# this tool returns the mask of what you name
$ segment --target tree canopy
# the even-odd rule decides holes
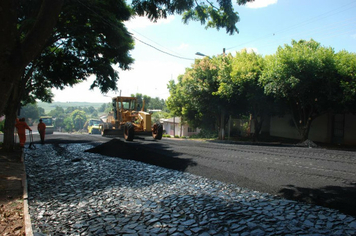
[[[221,81],[227,81],[230,76],[229,71],[231,56],[224,56],[220,55],[220,56],[210,58],[206,57],[202,59],[197,59],[191,68],[187,68],[185,74],[178,78],[178,85],[173,81],[170,82],[168,87],[171,95],[167,101],[168,108],[176,115],[181,116],[193,127],[204,127],[210,129],[214,129],[216,126],[219,127],[221,139],[224,135],[224,128],[230,113],[236,99],[228,100],[222,96],[218,92]]]
[[[315,118],[332,110],[336,110],[340,108],[340,104],[342,92],[340,86],[340,76],[336,68],[335,59],[335,54],[332,48],[323,47],[317,42],[313,40],[307,41],[302,40],[298,41],[292,41],[292,45],[285,45],[285,47],[279,47],[276,54],[267,58],[266,63],[266,67],[260,80],[264,84],[265,92],[285,101],[289,105],[289,110],[293,118],[294,123],[298,130],[303,140],[307,139],[311,123]]]
[[[308,138],[311,123],[317,117],[330,112],[356,112],[356,89],[355,76],[356,54],[343,51],[336,53],[329,47],[324,47],[314,40],[304,40],[294,41],[290,44],[278,48],[276,54],[263,57],[253,52],[242,51],[233,56],[206,58],[195,61],[191,68],[186,69],[185,74],[180,76],[177,85],[173,80],[169,84],[170,96],[167,101],[169,109],[182,117],[193,126],[203,128],[202,121],[207,121],[210,117],[220,129],[225,124],[220,120],[224,115],[246,115],[250,114],[255,123],[255,133],[259,134],[264,118],[275,114],[291,114],[295,125],[303,141]]]

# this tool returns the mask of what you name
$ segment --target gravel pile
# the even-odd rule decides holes
[[[34,235],[277,235],[299,235],[303,234],[324,235],[356,235],[356,219],[327,208],[277,198],[271,195],[246,189],[182,172],[130,160],[124,160],[85,152],[83,151],[92,147],[84,144],[70,144],[66,145],[44,145],[34,150],[26,150],[25,160],[29,189],[29,206]]]

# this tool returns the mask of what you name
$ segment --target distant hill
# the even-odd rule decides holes
[[[98,109],[104,103],[98,103],[80,102],[55,102],[51,103],[37,102],[37,106],[43,108],[47,114],[50,111],[55,109],[56,106],[61,107],[64,109],[68,108],[69,107],[88,107],[92,106],[96,109]]]

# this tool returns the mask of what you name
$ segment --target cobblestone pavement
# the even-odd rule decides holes
[[[259,192],[181,172],[130,160],[109,157],[82,152],[92,146],[81,144],[47,145],[31,150],[27,150],[25,162],[28,177],[30,213],[34,235],[356,235],[356,221],[354,217],[342,214],[335,210],[278,198],[268,194]]]

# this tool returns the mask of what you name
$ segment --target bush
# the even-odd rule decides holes
[[[0,133],[3,133],[4,131],[5,120],[1,121],[0,122]]]
[[[201,130],[199,134],[195,134],[190,136],[191,139],[214,139],[218,138],[218,135],[216,131],[206,130]]]

